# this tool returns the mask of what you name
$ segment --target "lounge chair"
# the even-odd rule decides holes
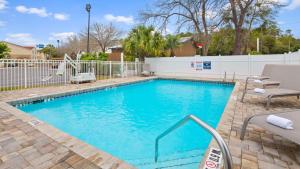
[[[243,99],[248,89],[248,84],[253,81],[255,84],[256,82],[254,81],[258,81],[261,83],[256,83],[262,86],[262,88],[265,88],[271,86],[279,86],[280,84],[280,82],[275,80],[272,80],[272,69],[273,69],[275,65],[273,64],[266,64],[264,67],[264,68],[261,75],[259,76],[250,76],[246,78],[245,86],[242,97]]]
[[[242,127],[240,139],[243,140],[246,132],[246,129],[249,123],[254,124],[263,128],[286,139],[287,139],[300,145],[300,110],[295,110],[293,111],[276,113],[271,113],[277,116],[289,119],[293,121],[293,128],[295,129],[290,130],[281,128],[271,124],[266,121],[267,117],[271,114],[262,114],[251,116],[245,119],[245,120]]]
[[[299,100],[300,92],[300,65],[291,65],[273,64],[272,67],[271,73],[272,79],[275,79],[281,82],[278,88],[276,88],[264,89],[264,92],[262,93],[255,92],[254,90],[246,90],[243,94],[241,101],[243,102],[245,97],[246,93],[248,94],[260,96],[267,98],[266,108],[268,109],[270,105],[272,97],[273,98],[277,97],[296,96]]]
[[[150,65],[149,64],[145,64],[143,67],[143,71],[141,73],[142,76],[150,76],[154,74],[154,72],[151,72],[150,69]]]

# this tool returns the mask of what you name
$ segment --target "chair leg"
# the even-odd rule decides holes
[[[269,96],[268,97],[266,107],[266,108],[268,111],[270,106],[271,100],[271,98],[273,97]]]
[[[247,78],[245,84],[245,86],[241,100],[241,102],[244,102],[244,98],[246,94],[247,90],[247,89],[249,78]]]
[[[298,94],[297,99],[300,99],[300,95],[299,96]]]
[[[246,118],[244,121],[241,131],[240,139],[243,140],[244,140],[244,138],[248,124],[249,124],[249,122],[253,116],[249,116],[251,117]]]
[[[246,94],[246,91],[244,91],[242,95],[241,102],[244,102],[244,98]]]

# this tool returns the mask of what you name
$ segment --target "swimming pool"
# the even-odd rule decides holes
[[[201,82],[197,81],[169,80],[160,79],[158,80],[153,80],[100,90],[66,97],[57,98],[50,101],[23,105],[20,109],[48,123],[73,136],[132,164],[139,168],[150,168],[154,158],[154,148],[155,138],[169,127],[189,114],[193,114],[213,127],[216,127],[218,123],[233,89],[233,85],[229,84]],[[195,124],[191,122],[167,136],[160,141],[159,158],[163,166],[175,166],[172,168],[187,168],[191,169],[197,167],[211,140],[211,136]]]

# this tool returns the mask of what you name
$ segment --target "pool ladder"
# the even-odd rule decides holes
[[[195,116],[193,115],[188,115],[165,131],[156,138],[155,143],[155,163],[157,163],[158,159],[159,140],[173,131],[178,128],[182,126],[191,120],[195,122],[201,127],[203,128],[212,135],[218,144],[222,153],[222,155],[224,159],[224,168],[227,169],[232,169],[233,167],[232,157],[230,153],[229,149],[225,142],[218,132],[207,124]]]

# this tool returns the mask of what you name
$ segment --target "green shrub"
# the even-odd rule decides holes
[[[6,43],[2,42],[0,42],[0,59],[7,57],[9,54],[10,50]]]
[[[96,55],[92,53],[86,53],[81,56],[81,60],[96,60]]]
[[[99,53],[98,55],[95,53],[88,53],[84,54],[81,56],[81,60],[94,60],[107,61],[108,57],[108,54],[104,53],[100,52],[102,53]]]
[[[255,51],[250,51],[250,55],[261,55],[263,53]]]
[[[107,61],[108,59],[108,54],[102,52],[98,54],[98,58],[96,58],[96,60]]]

